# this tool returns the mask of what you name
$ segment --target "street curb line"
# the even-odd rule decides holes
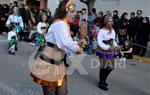
[[[142,57],[135,55],[134,54],[133,59],[143,62],[148,63],[150,63],[150,58]]]

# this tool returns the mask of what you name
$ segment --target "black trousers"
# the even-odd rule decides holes
[[[141,42],[137,44],[141,45],[145,47],[137,46],[135,46],[135,51],[136,49],[135,54],[136,54],[140,56],[145,56],[147,48],[146,49],[147,45],[147,42]]]

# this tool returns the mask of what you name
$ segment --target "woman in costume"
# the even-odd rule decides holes
[[[119,48],[115,40],[115,36],[116,36],[114,29],[112,27],[113,23],[112,18],[113,17],[107,16],[104,17],[104,22],[105,24],[103,28],[99,30],[98,37],[97,36],[98,44],[99,47],[98,50],[96,53],[99,57],[101,65],[100,68],[99,79],[100,79],[98,83],[98,87],[103,90],[108,90],[108,86],[107,88],[108,84],[107,85],[106,80],[111,71],[113,70],[114,66],[114,55],[117,50],[119,50]]]
[[[13,14],[10,15],[7,20],[6,25],[7,27],[11,26],[15,26],[14,32],[15,31],[17,35],[18,37],[19,35],[18,39],[21,40],[22,40],[23,35],[24,37],[23,32],[20,31],[22,31],[24,27],[22,18],[23,17],[19,16],[19,11],[18,7],[14,7],[13,10]],[[18,50],[17,43],[15,46],[15,50]]]
[[[65,54],[68,56],[71,54],[80,53],[82,53],[82,49],[78,46],[82,43],[79,41],[80,42],[73,41],[72,37],[71,36],[69,25],[69,23],[73,23],[74,17],[76,14],[75,7],[71,0],[65,0],[61,1],[57,9],[56,10],[55,14],[53,19],[54,19],[48,30],[48,32],[45,37],[46,43],[47,41],[47,46],[44,48],[43,52],[46,51],[47,55],[48,58],[47,58],[44,56],[40,56],[41,59],[51,63],[48,64],[51,65],[53,68],[54,72],[49,74],[47,77],[49,76],[53,77],[53,74],[59,71],[60,70],[56,71],[54,70],[58,67],[56,66],[61,66],[60,69],[61,69],[65,68],[64,63],[60,63],[60,62],[53,60],[55,59],[50,59],[49,56],[54,57],[56,57],[56,59],[60,56],[61,52],[59,53],[58,54],[50,50],[57,50],[56,52],[60,51],[64,51],[66,53],[64,54],[63,55],[63,59]],[[62,77],[52,81],[51,77],[50,80],[46,80],[42,79],[44,77],[39,78],[33,74],[32,75],[34,81],[42,86],[44,95],[66,95],[67,91],[67,75],[62,73],[63,71],[64,70],[60,71],[60,76],[62,76]],[[56,54],[57,56],[54,55]],[[44,73],[44,68],[43,71]],[[41,65],[43,65],[42,63]]]
[[[10,15],[7,20],[6,25],[7,26],[11,25],[12,24],[17,27],[14,28],[16,28],[15,32],[16,30],[16,33],[22,32],[20,31],[23,30],[24,27],[22,18],[19,14],[19,10],[18,7],[14,7],[13,10],[13,14]]]

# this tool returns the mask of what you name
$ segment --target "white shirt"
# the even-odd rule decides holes
[[[11,37],[16,36],[16,38],[17,40],[17,36],[15,31],[12,31],[8,32],[8,40],[11,40]]]
[[[68,30],[69,30],[69,28],[65,22],[63,21],[59,21],[54,23],[49,27],[48,32],[45,36],[46,41],[49,42],[50,42],[57,45],[59,48],[65,50],[65,51],[68,56],[72,54],[75,54],[79,47],[80,46],[78,46],[76,41],[73,41],[73,40]]]
[[[39,22],[37,26],[37,31],[39,34],[43,34],[43,32],[41,28],[42,27],[47,27],[47,23],[45,23]]]
[[[113,39],[113,43],[114,47],[118,46],[115,40],[115,36],[116,36],[115,32],[112,28],[112,30],[110,33],[109,30],[104,29],[100,29],[98,35],[97,39],[98,41],[98,46],[104,50],[108,50],[110,47],[110,45],[105,45],[107,44],[103,43],[103,40],[108,40]]]
[[[11,24],[12,22],[19,23],[23,30],[24,24],[23,26],[23,21],[21,16],[14,15],[10,15],[7,20],[6,25],[7,26]]]

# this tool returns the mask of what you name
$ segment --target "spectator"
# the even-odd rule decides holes
[[[137,39],[136,39],[135,35],[136,35],[138,31],[138,27],[142,24],[143,21],[142,10],[137,10],[137,16],[135,18],[135,25],[136,29],[134,33],[133,34],[135,43]]]
[[[145,47],[137,46],[136,50],[137,48],[136,53],[136,54],[141,56],[145,56],[145,54],[147,49],[146,46],[147,48],[147,43],[149,40],[150,29],[150,25],[149,18],[148,17],[144,17],[143,20],[142,24],[138,27],[138,31],[136,35],[137,44],[144,46]]]
[[[119,55],[120,59],[122,57],[124,57],[128,59],[132,59],[133,57],[133,50],[132,43],[128,41],[125,41],[124,45],[122,46],[121,51]]]
[[[127,30],[125,26],[121,26],[119,27],[118,40],[118,44],[123,46],[126,40],[127,42],[128,39],[127,34]]]
[[[18,2],[16,1],[13,2],[13,7],[19,7],[18,4]]]
[[[85,8],[81,8],[83,9],[79,12],[82,14],[78,15],[81,17],[79,17],[80,19],[79,22],[79,26],[84,18],[87,22],[88,17],[87,10]]]
[[[126,12],[124,12],[121,16],[119,23],[119,26],[123,26],[126,27],[127,31],[128,30],[129,22],[128,17],[128,13]]]
[[[113,26],[117,36],[118,33],[119,31],[119,19],[120,19],[118,15],[118,11],[116,10],[114,10],[113,13],[113,19],[114,23]]]
[[[16,26],[16,30],[15,30],[18,35],[20,36],[20,40],[22,40],[24,35],[23,35],[22,31],[24,28],[22,17],[19,15],[19,11],[18,7],[14,7],[13,10],[13,14],[10,15],[7,20],[6,25],[7,26],[12,25],[12,24]]]
[[[104,14],[101,10],[99,13],[98,11],[98,15],[96,20],[99,28],[101,29],[104,25],[103,20]]]
[[[133,41],[134,37],[134,34],[136,30],[136,26],[134,25],[136,25],[135,18],[135,13],[133,12],[130,13],[129,26],[129,31],[128,29],[129,39],[131,41]]]
[[[46,15],[47,13],[47,21],[50,25],[51,19],[52,21],[51,11],[47,11]]]

